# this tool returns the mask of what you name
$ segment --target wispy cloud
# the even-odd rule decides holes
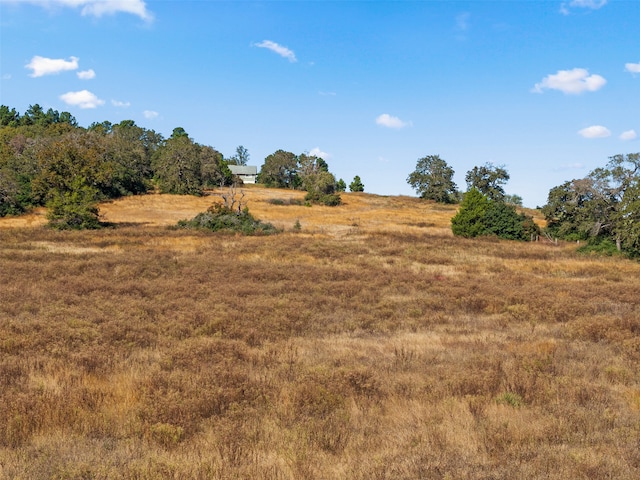
[[[96,75],[94,70],[93,69],[89,69],[89,70],[77,72],[77,75],[79,79],[83,80],[87,80],[95,78]]]
[[[599,9],[607,4],[608,0],[572,0],[569,2],[563,2],[560,8],[560,12],[565,15],[569,15],[571,13],[571,9],[576,9],[580,8],[584,9],[595,10]]]
[[[254,44],[256,47],[263,48],[270,50],[279,55],[287,59],[291,62],[298,62],[294,52],[288,48],[270,40],[265,40],[261,42]]]
[[[585,166],[581,163],[577,162],[576,163],[566,164],[561,165],[558,167],[554,168],[554,171],[561,171],[579,169],[583,169],[584,167]]]
[[[318,147],[314,147],[309,153],[310,156],[315,156],[319,158],[325,159],[325,160],[331,157],[332,156],[328,153],[323,151]]]
[[[470,24],[470,20],[471,14],[468,12],[464,12],[456,16],[456,29],[459,31],[467,31],[469,28]]]
[[[127,108],[131,105],[130,102],[127,102],[115,100],[112,99],[111,102],[112,105],[116,107],[123,108]]]
[[[637,133],[632,129],[630,130],[625,131],[618,137],[622,140],[629,141],[629,140],[633,140],[637,138]]]
[[[143,114],[146,119],[154,119],[158,117],[159,115],[159,113],[155,111],[149,110],[145,110],[144,112],[143,110]]]
[[[321,91],[320,90],[319,95],[324,96],[335,96],[337,95],[336,92],[328,91]]]
[[[397,129],[401,129],[412,125],[412,123],[404,121],[399,118],[385,113],[378,116],[375,121],[377,125],[383,126],[389,128]]]
[[[24,67],[33,71],[29,76],[34,78],[53,74],[57,74],[64,71],[75,70],[78,68],[78,58],[72,56],[69,60],[48,58],[40,56],[34,56],[31,61]]]
[[[69,105],[78,107],[82,109],[88,109],[95,108],[104,104],[104,100],[99,99],[96,95],[86,89],[81,91],[74,92],[70,92],[63,94],[59,98]]]
[[[464,42],[467,38],[467,34],[470,28],[470,22],[471,14],[468,12],[464,12],[459,14],[455,17],[455,27],[456,39]]]
[[[625,66],[625,71],[635,74],[640,72],[640,62],[638,63],[626,63]]]
[[[100,17],[106,14],[110,15],[122,12],[135,15],[146,21],[153,21],[153,14],[147,9],[145,1],[141,0],[20,0],[25,3],[29,3],[50,9],[56,7],[60,7],[81,8],[81,15]],[[17,3],[18,0],[8,0]]]
[[[593,139],[596,138],[606,138],[611,136],[611,131],[607,128],[603,126],[599,125],[595,125],[579,130],[578,133],[579,135],[585,138]]]
[[[593,92],[598,90],[604,86],[607,82],[605,78],[596,74],[589,74],[588,70],[581,68],[575,68],[571,70],[560,70],[555,74],[551,74],[544,77],[540,83],[537,83],[531,91],[535,93],[543,93],[545,89],[561,91],[566,94],[579,94],[585,92]]]
[[[606,5],[608,0],[573,0],[569,2],[569,6],[579,8],[598,9]]]

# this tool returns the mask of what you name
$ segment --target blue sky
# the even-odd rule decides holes
[[[506,192],[523,196],[525,206],[544,205],[550,188],[604,165],[613,154],[640,152],[640,4],[637,0],[491,1],[286,1],[0,0],[0,102],[23,112],[32,104],[72,113],[82,126],[107,120],[115,123],[126,119],[169,136],[175,127],[183,127],[195,141],[214,147],[229,157],[239,144],[249,149],[251,164],[261,166],[266,156],[279,149],[322,155],[335,175],[348,183],[359,174],[368,192],[388,195],[415,194],[405,180],[420,157],[438,154],[454,168],[458,187],[466,190],[465,172],[487,162],[506,166],[511,176]]]

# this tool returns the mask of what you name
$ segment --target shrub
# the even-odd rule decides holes
[[[246,235],[278,233],[278,229],[269,223],[264,223],[252,216],[246,207],[240,212],[235,211],[221,204],[214,204],[205,212],[200,213],[190,220],[182,220],[178,222],[178,227],[183,228],[201,229],[215,231],[223,231],[238,232]]]
[[[102,226],[99,220],[99,212],[96,199],[98,195],[97,189],[84,185],[81,186],[75,185],[72,190],[62,192],[54,190],[52,198],[47,205],[49,209],[47,216],[50,227],[61,230],[69,230],[96,229]]]
[[[465,194],[458,213],[451,219],[452,231],[456,235],[468,238],[479,236],[483,234],[485,230],[484,219],[486,211],[488,207],[489,201],[479,190],[473,188]]]
[[[499,200],[491,200],[473,187],[465,196],[458,212],[451,220],[453,234],[469,238],[479,236],[495,236],[506,239],[515,240],[528,240],[535,234],[539,233],[539,229],[532,218],[517,212],[516,207]]]
[[[309,192],[305,197],[305,201],[309,202],[310,204],[313,203],[319,204],[327,206],[337,206],[341,204],[341,196],[336,193],[328,194],[324,194],[316,192]]]
[[[588,240],[587,244],[580,247],[577,251],[583,254],[596,254],[600,255],[611,256],[620,255],[621,253],[617,248],[616,243],[609,238],[603,237],[593,237]]]
[[[273,205],[283,206],[288,205],[294,205],[299,206],[303,205],[303,203],[300,199],[296,198],[283,199],[281,198],[272,198],[268,200],[268,204],[269,203]]]

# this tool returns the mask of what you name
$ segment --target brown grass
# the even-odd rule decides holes
[[[101,206],[102,213],[117,227],[96,232],[54,232],[38,227],[16,226],[21,219],[0,220],[0,239],[0,478],[386,479],[443,478],[633,479],[640,475],[640,354],[640,264],[618,259],[575,256],[574,247],[452,238],[447,224],[454,210],[410,198],[344,194],[345,205],[337,208],[270,204],[270,200],[302,193],[248,187],[251,214],[285,228],[285,233],[265,238],[170,230],[165,227],[206,209],[213,198],[161,196],[131,197]],[[299,219],[301,232],[291,230]]]

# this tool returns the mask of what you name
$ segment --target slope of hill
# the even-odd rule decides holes
[[[251,479],[518,478],[536,479],[637,478],[640,474],[640,329],[640,264],[621,259],[576,256],[574,246],[454,238],[448,224],[455,210],[411,198],[344,194],[344,207],[307,207],[285,203],[300,192],[247,188],[248,207],[256,217],[283,227],[285,233],[266,237],[245,237],[165,228],[206,209],[213,197],[134,196],[100,206],[105,220],[117,226],[99,231],[59,232],[34,227],[43,215],[1,220],[0,248],[0,478],[190,478]]]

